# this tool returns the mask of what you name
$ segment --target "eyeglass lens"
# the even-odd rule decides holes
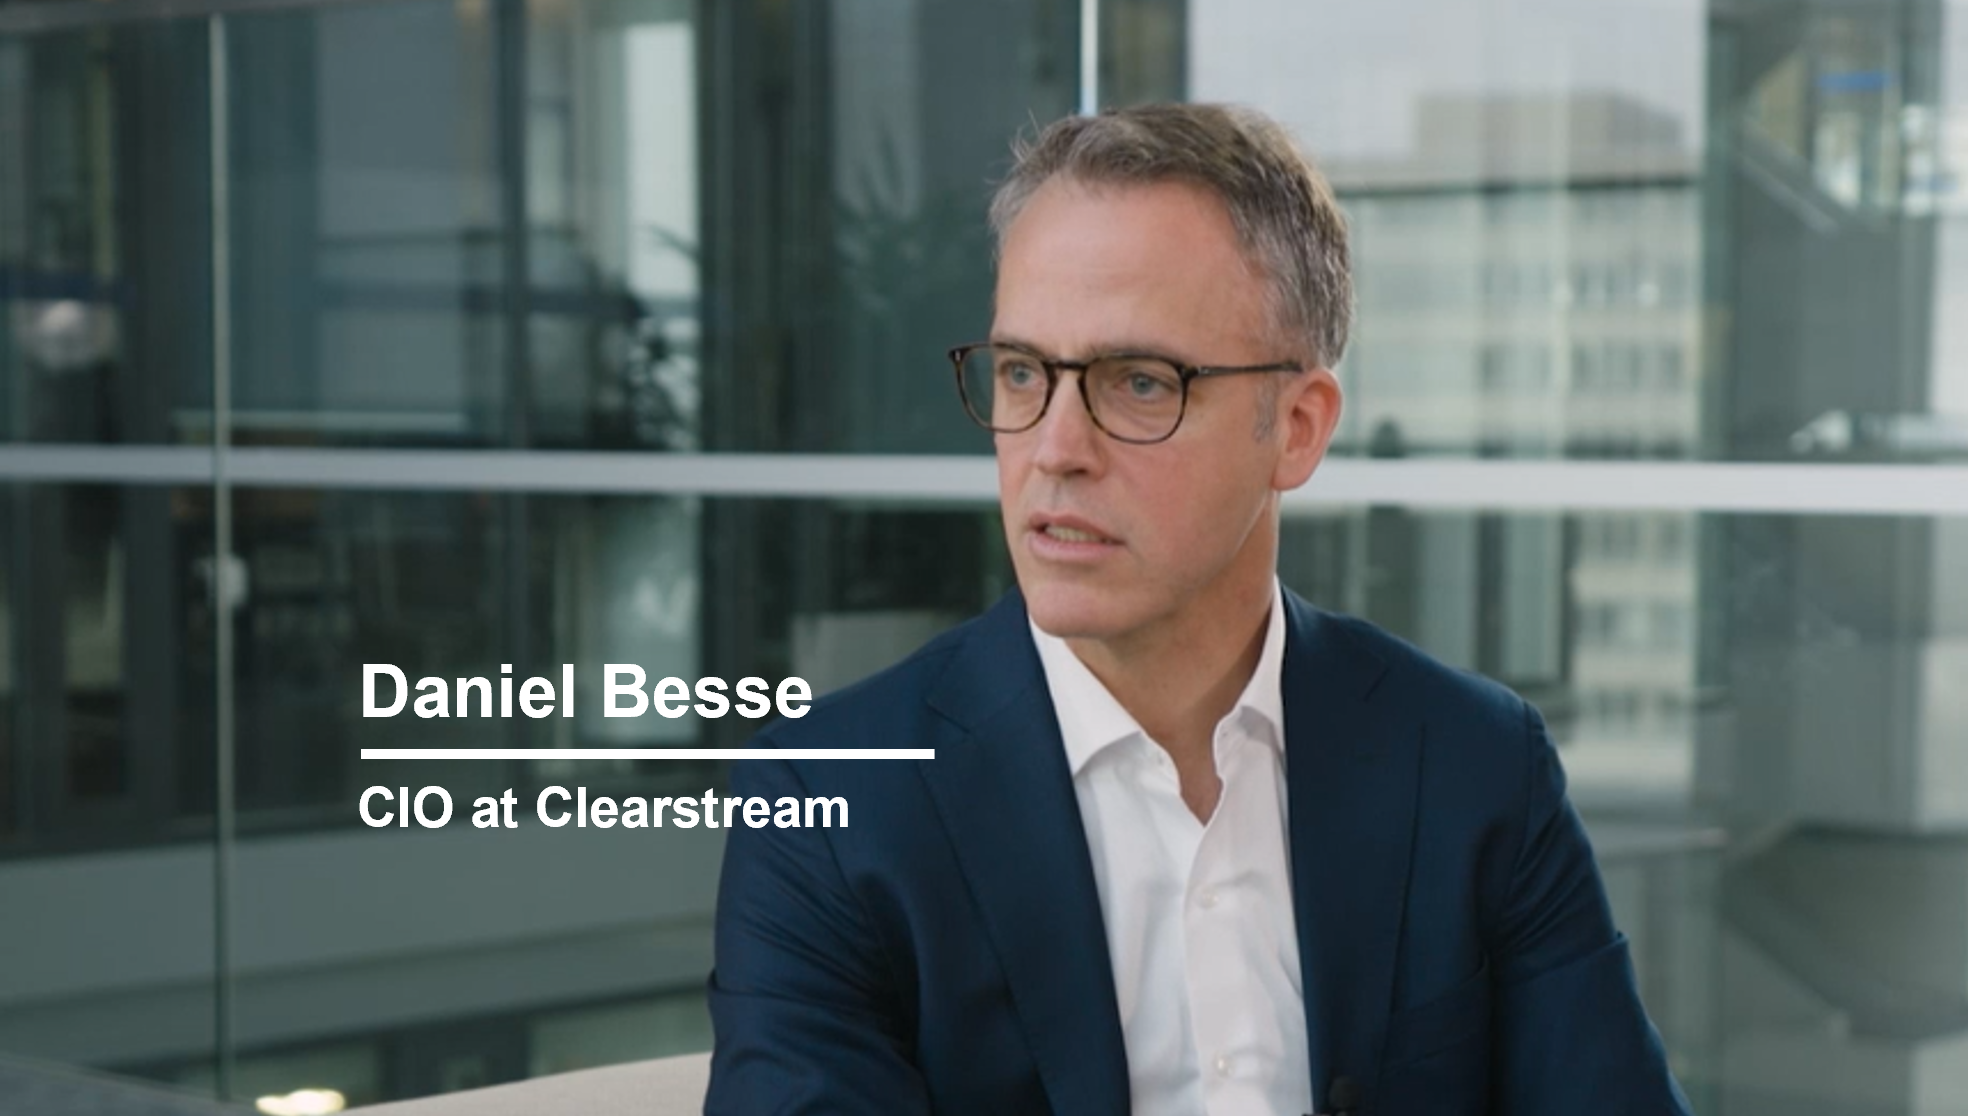
[[[1083,372],[1085,397],[1097,423],[1111,435],[1130,440],[1158,440],[1169,435],[1182,418],[1184,383],[1175,365],[1154,358],[1114,357],[1095,361]],[[1050,384],[1044,364],[1029,353],[1001,347],[986,347],[969,351],[961,365],[963,395],[974,419],[995,431],[1008,433],[1029,429],[1039,421],[1047,404]]]

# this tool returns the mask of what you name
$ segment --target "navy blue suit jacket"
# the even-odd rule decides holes
[[[762,732],[761,747],[929,747],[937,756],[925,761],[743,760],[732,765],[732,794],[847,798],[851,824],[835,829],[733,828],[723,864],[709,1002],[716,1038],[707,1113],[734,1116],[828,1113],[1125,1116],[1130,1086],[1099,900],[1074,788],[1022,599],[1014,592],[981,617],[937,638],[903,663]],[[1538,713],[1505,688],[1444,666],[1364,622],[1320,612],[1289,593],[1283,676],[1290,855],[1314,1097],[1322,1112],[1335,1077],[1356,1079],[1372,1116],[1655,1116],[1688,1112],[1637,994],[1625,940],[1616,931],[1586,836],[1565,795],[1562,770]]]

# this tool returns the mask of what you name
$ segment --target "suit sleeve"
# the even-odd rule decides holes
[[[1522,840],[1495,943],[1498,1048],[1495,1110],[1519,1116],[1567,1116],[1586,1111],[1612,1116],[1688,1116],[1688,1104],[1667,1066],[1664,1048],[1640,1001],[1626,939],[1617,931],[1586,833],[1566,794],[1564,773],[1541,717],[1526,704],[1527,761]]]
[[[809,1116],[876,1113],[910,1116],[929,1112],[926,1087],[911,1058],[890,968],[865,909],[849,888],[826,828],[735,827],[728,832],[716,911],[715,964],[707,993],[715,1036],[711,1078],[705,1109],[706,1116]],[[808,792],[791,763],[776,759],[748,759],[734,764],[730,794],[804,800]]]

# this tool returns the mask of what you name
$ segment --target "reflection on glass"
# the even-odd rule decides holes
[[[194,414],[209,401],[210,184],[205,101],[206,37],[201,23],[143,23],[0,38],[0,387],[0,439],[12,442],[175,442],[186,436],[172,425],[173,414]],[[170,144],[149,142],[161,134],[174,137]]]
[[[651,683],[666,676],[697,680],[703,639],[700,629],[700,516],[696,500],[656,499],[645,501],[610,501],[588,504],[574,522],[576,552],[570,559],[576,602],[570,602],[577,627],[577,653],[573,658],[578,684],[576,733],[591,746],[616,743],[637,747],[669,742],[694,743],[698,731],[689,719],[611,718],[604,716],[604,665],[614,663],[639,665]]]
[[[707,11],[669,0],[606,0],[527,7],[525,24],[431,0],[393,3],[244,14],[231,22],[235,361],[234,439],[244,443],[945,452],[981,449],[935,372],[937,355],[956,338],[979,334],[992,280],[983,208],[1014,131],[1065,112],[1076,84],[1073,10],[1032,1],[1001,10],[922,2],[906,19],[884,4]],[[804,62],[704,53],[705,34],[781,41]],[[705,136],[706,123],[734,113],[746,132]],[[500,114],[510,84],[524,86],[518,118]],[[179,414],[182,437],[201,437],[207,418]],[[953,83],[941,59],[966,56],[966,81]],[[704,318],[704,283],[715,282],[716,315]],[[766,93],[792,81],[793,97]]]
[[[1600,5],[1589,17],[1572,9],[1498,3],[1448,11],[1411,1],[1349,14],[1340,28],[1319,15],[1321,37],[1341,36],[1350,48],[1315,75],[1287,62],[1281,28],[1313,14],[1262,0],[1212,0],[1191,10],[1190,96],[1251,101],[1291,122],[1338,188],[1352,226],[1359,302],[1356,340],[1341,372],[1349,393],[1339,452],[1383,456],[1454,453],[1506,456],[1686,457],[1700,454],[1706,365],[1702,331],[1703,214],[1699,169],[1703,124],[1698,97],[1701,33],[1696,14],[1637,4]],[[1646,43],[1646,66],[1633,65],[1635,41]]]
[[[1818,994],[1892,944],[1864,938],[1843,942],[1827,975],[1793,938],[1836,933],[1829,911],[1755,899],[1773,886],[1748,865],[1784,863],[1785,839],[1751,862],[1719,859],[1722,844],[1827,821],[1898,841],[1904,857],[1929,858],[1948,846],[1919,830],[1947,825],[1968,799],[1968,783],[1951,759],[1968,722],[1950,703],[1968,616],[1950,561],[1968,538],[1954,522],[1724,518],[1675,513],[1499,515],[1340,509],[1287,521],[1282,568],[1286,583],[1323,605],[1361,612],[1450,661],[1504,679],[1543,708],[1595,837],[1622,922],[1633,939],[1644,990],[1683,1073],[1704,1096],[1721,1096],[1730,1043],[1763,1041],[1780,987]],[[706,672],[803,673],[824,691],[899,659],[933,633],[985,607],[1008,583],[994,514],[705,501],[699,545],[715,586],[769,579],[776,588],[766,607],[746,612],[715,588],[702,603],[714,613],[750,617],[750,627],[702,626],[694,636]],[[616,614],[684,600],[695,564],[675,561],[664,538],[681,511],[647,498],[532,500],[532,594],[541,615],[572,616],[573,640],[606,639]],[[380,518],[344,511],[335,522],[470,525],[470,498],[322,494],[323,507],[416,502]],[[474,590],[414,626],[497,638],[466,600],[498,588]],[[455,537],[451,569],[490,568],[469,558],[470,547],[499,551],[489,520]],[[378,570],[409,535],[369,534],[351,540]],[[923,553],[972,553],[968,568],[927,570],[908,547]],[[1886,551],[1900,555],[1892,577],[1854,577]],[[1760,960],[1718,950],[1722,935],[1745,935]],[[617,786],[646,785],[663,774],[622,765]],[[1941,915],[1903,901],[1904,917],[1939,930]],[[789,554],[813,556],[792,578],[772,573]],[[371,726],[345,721],[333,735],[379,740]],[[1806,966],[1765,988],[1766,964]],[[1724,982],[1745,992],[1721,1012],[1714,993]],[[595,778],[595,769],[564,767],[553,778]]]
[[[1597,809],[1686,812],[1693,803],[1696,741],[1691,720],[1697,699],[1699,552],[1699,519],[1687,514],[1490,515],[1375,508],[1289,518],[1281,545],[1284,582],[1322,606],[1363,615],[1448,662],[1498,678],[1538,704],[1562,749],[1575,796]]]
[[[706,367],[707,446],[719,450],[950,453],[988,450],[988,438],[970,427],[953,397],[942,355],[953,343],[986,335],[993,260],[985,217],[992,182],[1005,170],[1012,135],[1070,112],[1078,82],[1077,7],[1032,0],[985,6],[932,0],[849,2],[785,7],[791,53],[776,70],[735,69],[732,94],[741,106],[764,98],[772,110],[739,118],[758,129],[759,141],[735,144],[710,169],[729,196],[707,213],[716,283],[706,296],[731,310],[712,323],[714,358]]]
[[[0,739],[0,857],[63,848],[164,840],[179,832],[183,821],[209,811],[212,764],[212,621],[207,586],[211,576],[209,497],[198,490],[17,485],[0,505],[0,566],[5,572],[0,608],[0,692],[7,726]]]
[[[691,447],[696,444],[698,270],[696,36],[690,4],[599,1],[528,8],[524,25],[503,16],[510,10],[408,0],[386,4],[247,14],[231,21],[235,300],[234,439],[245,443]],[[502,89],[522,82],[521,118],[501,116]]]
[[[994,600],[1011,584],[995,511],[843,503],[247,489],[236,494],[238,557],[247,591],[239,612],[240,948],[271,951],[240,979],[241,1064],[312,1066],[313,1052],[359,1046],[404,1075],[280,1071],[263,1091],[334,1087],[352,1098],[402,1096],[613,1057],[608,1025],[541,1013],[592,1010],[673,1036],[642,1051],[702,1041],[695,999],[676,1016],[618,1004],[623,970],[644,973],[638,996],[693,985],[707,962],[717,834],[516,830],[490,860],[446,834],[359,827],[351,803],[379,774],[355,758],[359,746],[739,743],[754,724],[655,719],[361,719],[356,684],[363,662],[393,662],[411,675],[520,675],[627,660],[658,672],[807,677],[823,692],[876,671]],[[1892,866],[1926,864],[1944,877],[1968,791],[1957,754],[1968,725],[1954,681],[1968,665],[1968,594],[1955,574],[1968,532],[1956,521],[1624,513],[1505,515],[1355,508],[1292,516],[1280,565],[1286,583],[1321,605],[1363,614],[1448,660],[1509,682],[1544,709],[1599,848],[1648,998],[1674,1055],[1705,1095],[1769,1096],[1777,1084],[1728,1066],[1734,1044],[1776,1041],[1784,997],[1804,994],[1885,1028],[1929,1027],[1907,1004],[1951,1004],[1945,979],[1920,975],[1954,953],[1860,932],[1797,881],[1857,889]],[[181,626],[200,632],[203,506],[187,494],[85,492],[60,500],[64,539],[59,590],[22,536],[10,545],[8,622],[18,648],[40,624],[59,622],[64,676],[81,692],[121,684],[126,705],[144,690],[105,664],[172,662]],[[68,765],[60,776],[91,843],[124,846],[65,859],[67,898],[0,921],[37,972],[62,974],[58,943],[93,943],[79,921],[138,853],[180,858],[145,871],[192,911],[209,900],[208,851],[182,857],[169,836],[198,823],[207,768],[145,826],[106,827],[86,796],[154,785],[135,775],[185,749],[127,715],[92,729],[108,749],[10,751],[11,777],[51,778],[36,756],[121,757]],[[8,1001],[0,1047],[191,1082],[208,1050],[55,1027],[51,1014],[122,1004],[153,976],[92,968]],[[720,780],[712,765],[554,762],[403,764],[383,776],[391,785],[446,785],[460,805],[513,788],[523,817],[545,785],[587,785],[594,794],[698,793]],[[11,873],[33,872],[63,823],[34,796],[35,813],[10,815]],[[1948,941],[1948,913],[1913,889],[1880,896],[1900,924]],[[14,741],[51,739],[26,730],[49,683],[14,657]],[[468,996],[488,966],[533,980],[493,1003]],[[181,708],[208,699],[209,644],[176,687]],[[407,1000],[393,992],[401,965],[457,979]],[[1864,969],[1925,990],[1910,1000],[1852,975]],[[133,549],[142,537],[177,541],[163,551]]]
[[[1355,242],[1360,329],[1344,366],[1348,403],[1339,437],[1342,450],[1386,456],[1468,453],[1496,456],[1687,457],[1698,451],[1702,393],[1699,190],[1686,175],[1676,182],[1565,189],[1544,185],[1472,193],[1361,189],[1346,197]]]
[[[1833,10],[1796,2],[1756,8],[1614,1],[1584,6],[1503,0],[1453,7],[1411,0],[1335,15],[1274,0],[1213,0],[1189,6],[1186,96],[1252,102],[1290,122],[1334,180],[1354,224],[1361,300],[1356,345],[1342,372],[1353,405],[1342,434],[1342,452],[1913,462],[1968,460],[1968,392],[1956,292],[1963,153],[1955,67],[1968,63],[1968,42],[1944,4]],[[1346,47],[1309,72],[1295,56],[1307,36]]]
[[[0,863],[0,1053],[146,1073],[157,1058],[209,1059],[213,1048],[213,848],[209,821],[214,770],[212,609],[205,587],[211,566],[209,499],[205,492],[151,487],[13,485],[0,502]],[[0,1109],[20,1102],[13,1087],[76,1110],[98,1110],[115,1100],[115,1088],[82,1078],[68,1083],[25,1070],[0,1074]]]

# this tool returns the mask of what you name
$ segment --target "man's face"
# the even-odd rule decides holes
[[[1200,379],[1191,384],[1187,414],[1171,439],[1151,445],[1122,444],[1100,431],[1086,414],[1075,373],[1067,372],[1038,427],[995,437],[1005,535],[1030,614],[1041,629],[1063,637],[1116,642],[1161,628],[1172,631],[1258,589],[1267,594],[1275,562],[1274,492],[1304,480],[1291,447],[1295,422],[1284,413],[1267,425],[1266,377],[1305,375],[1266,373]],[[1094,188],[1056,179],[1040,189],[1005,233],[998,278],[992,340],[1020,344],[1053,359],[1081,360],[1116,352],[1150,353],[1205,366],[1253,365],[1295,358],[1272,342],[1264,282],[1243,255],[1226,210],[1211,195],[1182,184]],[[1285,411],[1302,385],[1286,385]]]

